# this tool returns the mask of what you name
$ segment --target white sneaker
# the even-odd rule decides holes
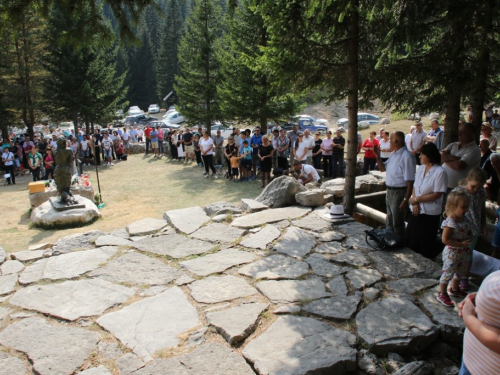
[[[109,164],[110,166],[114,166],[114,164],[112,163]]]
[[[209,176],[209,174],[204,174],[204,178],[208,178]]]
[[[214,179],[218,179],[218,176],[215,174],[212,175]]]

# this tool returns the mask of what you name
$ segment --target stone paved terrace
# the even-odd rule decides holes
[[[455,374],[464,327],[455,310],[440,305],[435,299],[440,267],[408,249],[387,252],[373,251],[365,244],[365,225],[350,220],[334,225],[322,218],[324,210],[296,206],[271,209],[245,199],[246,214],[239,214],[243,209],[221,201],[206,208],[196,207],[166,212],[163,218],[144,219],[112,233],[95,231],[63,238],[55,244],[42,244],[7,255],[0,249],[0,374],[80,374],[93,375],[116,374],[235,374],[379,374],[390,373],[427,374],[436,370],[424,353],[430,351],[442,356],[440,367]]]

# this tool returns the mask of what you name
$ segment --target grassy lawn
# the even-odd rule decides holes
[[[192,164],[185,165],[167,158],[156,159],[151,156],[133,155],[126,161],[118,162],[112,167],[101,166],[99,172],[102,196],[106,206],[101,210],[102,218],[90,225],[78,228],[61,230],[45,230],[30,228],[28,186],[32,176],[23,176],[16,180],[16,185],[0,186],[0,212],[2,212],[2,225],[0,229],[0,245],[8,252],[27,250],[29,245],[45,242],[53,243],[60,238],[70,234],[86,232],[93,229],[108,232],[125,227],[134,221],[149,217],[162,218],[165,211],[199,205],[203,207],[210,203],[223,200],[238,204],[241,198],[254,198],[261,192],[260,181],[254,181],[243,183],[234,183],[224,179],[203,179],[204,169]],[[97,191],[95,167],[84,167],[91,181]]]

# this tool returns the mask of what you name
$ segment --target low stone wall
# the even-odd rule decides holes
[[[56,190],[50,190],[52,191],[41,192],[39,193],[29,194],[30,205],[32,208],[37,207],[49,200],[50,197],[54,197],[58,195]],[[94,202],[94,190],[92,186],[87,187],[71,187],[71,191],[73,195],[79,195],[88,199]]]

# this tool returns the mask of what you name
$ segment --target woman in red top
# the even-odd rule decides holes
[[[53,180],[54,176],[54,169],[55,171],[54,158],[52,152],[52,148],[48,147],[46,151],[46,156],[45,154],[44,159],[45,173],[44,180],[49,180],[49,174]]]
[[[376,160],[376,156],[374,152],[373,153],[374,146],[379,146],[379,142],[376,138],[376,132],[372,131],[374,132],[370,132],[370,136],[363,144],[363,149],[365,152],[364,156],[364,160],[363,175],[368,174],[369,170],[375,170]]]

